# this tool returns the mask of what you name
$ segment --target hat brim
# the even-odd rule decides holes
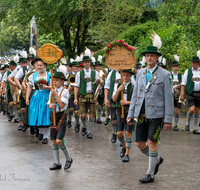
[[[153,53],[159,55],[157,56],[162,56],[162,53],[158,52],[150,51],[145,51],[141,53],[141,55],[145,56],[146,53]]]
[[[56,77],[58,76],[53,76],[53,78],[59,78],[65,81],[67,81],[67,79],[66,78]],[[51,76],[50,77],[51,79]]]

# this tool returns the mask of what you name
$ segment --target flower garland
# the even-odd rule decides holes
[[[110,45],[107,45],[106,49],[105,47],[106,53],[107,55],[111,49],[116,49],[114,47],[116,46],[114,45],[125,46],[125,48],[129,50],[133,53],[134,53],[134,51],[133,47],[124,42],[124,40],[120,40],[122,39],[118,40],[113,40],[115,41],[108,44]]]
[[[37,79],[36,83],[45,84],[48,82],[43,78],[42,78],[38,80]]]

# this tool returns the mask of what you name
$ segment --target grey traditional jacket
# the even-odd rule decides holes
[[[149,119],[164,118],[164,122],[167,123],[172,123],[174,105],[173,104],[173,93],[172,86],[170,82],[170,73],[162,68],[158,67],[158,68],[151,76],[151,78],[148,85],[146,85],[146,68],[143,69],[138,72],[136,83],[134,87],[134,90],[132,96],[131,103],[129,109],[128,117],[126,118],[134,118],[139,116],[144,100],[145,98],[145,114],[147,119]]]

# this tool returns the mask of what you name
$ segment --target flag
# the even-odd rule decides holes
[[[31,29],[30,38],[30,47],[32,47],[36,49],[37,51],[37,26],[35,20],[35,16],[33,16],[31,21],[30,22]]]

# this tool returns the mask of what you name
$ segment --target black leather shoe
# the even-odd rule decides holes
[[[5,116],[6,115],[6,111],[3,111],[3,115]]]
[[[33,135],[34,135],[35,131],[34,133],[34,128],[32,127],[30,127],[30,134]]]
[[[162,164],[164,160],[161,156],[160,158],[160,162],[158,164],[157,163],[154,171],[154,175],[156,175],[159,169],[160,164]]]
[[[124,157],[126,150],[126,148],[122,148],[120,153],[120,157]]]
[[[14,121],[14,123],[19,123],[19,119],[17,118],[15,118]]]
[[[61,169],[61,165],[59,165],[55,163],[54,164],[53,166],[48,169],[53,170]]]
[[[76,124],[75,128],[75,132],[79,133],[78,132],[80,131],[80,125],[78,124]]]
[[[35,132],[37,138],[38,136],[39,138],[39,130],[38,130]]]
[[[7,117],[11,116],[10,115],[9,111],[8,113],[7,111]]]
[[[66,163],[64,168],[65,170],[70,168],[73,162],[73,159],[71,157],[71,161],[66,161]]]
[[[173,129],[174,131],[178,131],[179,129],[176,124]]]
[[[185,131],[190,131],[190,126],[188,125],[185,126]]]
[[[113,133],[111,140],[112,143],[115,143],[116,141],[116,137],[118,136]]]
[[[193,134],[198,134],[199,136],[200,133],[197,129],[195,130],[193,130]]]
[[[42,142],[42,144],[48,144],[48,139],[46,138],[44,138]]]
[[[147,175],[139,180],[141,183],[147,183],[154,182],[154,178],[151,178],[151,175],[147,174],[145,174]]]
[[[68,121],[68,128],[71,128],[72,127],[71,122],[72,121]]]
[[[81,132],[82,136],[84,136],[86,135],[86,128],[82,128],[82,134]]]
[[[38,136],[38,140],[41,141],[43,140],[43,134],[39,134]]]
[[[21,124],[18,128],[19,131],[21,131],[23,127]]]
[[[97,121],[97,123],[102,123],[100,118],[98,118]]]
[[[87,138],[92,139],[93,138],[91,133],[90,132],[87,136]]]
[[[130,158],[129,155],[125,155],[122,160],[122,162],[129,162]]]
[[[104,125],[108,125],[108,124],[110,120],[110,118],[106,118],[105,123],[104,121]]]
[[[105,114],[102,114],[102,117],[106,117]]]
[[[120,143],[120,147],[123,147],[122,143]]]
[[[28,127],[25,125],[24,125],[22,129],[23,133],[24,132],[26,131]]]
[[[15,116],[11,116],[13,115],[9,116],[8,120],[10,123]]]

